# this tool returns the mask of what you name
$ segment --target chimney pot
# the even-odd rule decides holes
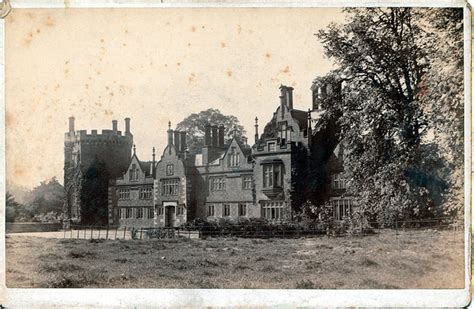
[[[115,133],[118,131],[118,124],[117,120],[112,120],[112,128]]]

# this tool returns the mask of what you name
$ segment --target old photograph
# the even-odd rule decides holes
[[[13,9],[5,19],[5,127],[6,135],[5,276],[7,288],[270,289],[364,289],[464,289],[466,280],[465,201],[469,198],[465,178],[466,121],[465,36],[466,17],[463,7],[271,8],[193,8]]]

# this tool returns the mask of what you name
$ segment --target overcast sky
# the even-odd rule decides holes
[[[143,160],[151,160],[151,147],[156,146],[159,158],[166,143],[167,122],[171,120],[173,127],[188,115],[211,107],[236,116],[248,132],[249,141],[253,141],[255,115],[260,119],[261,131],[279,103],[279,84],[294,86],[294,108],[306,110],[311,106],[311,93],[309,89],[314,78],[327,72],[332,68],[332,62],[324,57],[322,47],[313,33],[333,22],[343,22],[343,14],[334,9],[263,9],[119,9],[15,10],[6,18],[6,112],[7,182],[33,188],[41,181],[55,176],[63,183],[64,148],[64,134],[68,128],[68,116],[73,115],[76,119],[76,130],[110,129],[113,118],[119,120],[119,130],[123,130],[125,117],[131,117],[131,129],[139,158]]]

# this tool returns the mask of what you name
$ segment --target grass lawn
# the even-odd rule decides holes
[[[464,243],[461,231],[455,234],[450,231],[421,231],[399,232],[398,236],[391,229],[372,236],[331,238],[323,237],[292,239],[250,239],[236,238],[145,240],[119,240],[99,241],[29,237],[9,234],[6,240],[6,280],[8,288],[83,287],[134,288],[277,288],[290,289],[295,288],[358,289],[379,288],[383,289],[400,288],[462,288],[464,283]]]

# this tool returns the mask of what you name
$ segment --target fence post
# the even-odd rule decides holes
[[[91,239],[93,239],[93,226],[91,226]]]
[[[79,239],[79,228],[77,231],[77,239]]]
[[[100,239],[100,231],[101,229],[99,227],[98,232],[98,239]]]
[[[142,236],[143,228],[141,228],[140,231],[140,240],[142,240]]]
[[[72,230],[71,228],[70,235],[71,240],[72,238]]]
[[[66,230],[63,226],[64,232],[64,237],[62,238],[66,238]]]
[[[124,241],[126,238],[126,225],[124,228]]]
[[[87,227],[84,227],[84,239],[87,239],[86,235]]]
[[[107,225],[106,234],[105,240],[106,239],[107,240],[108,239],[109,225]]]
[[[115,233],[114,241],[115,240],[117,239],[118,226],[117,227]]]

